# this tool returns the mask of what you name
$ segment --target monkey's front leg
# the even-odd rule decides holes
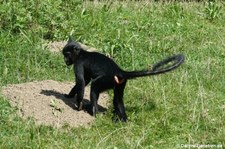
[[[67,94],[63,95],[67,98],[74,98],[77,93],[77,98],[76,101],[77,99],[77,104],[78,110],[82,110],[83,104],[82,102],[84,94],[84,89],[83,85],[77,84],[71,89],[71,90],[69,94]]]
[[[71,98],[75,97],[76,93],[77,95],[78,89],[77,85],[75,85],[71,90],[69,93],[70,94],[65,94],[63,95],[67,98]],[[90,82],[91,78],[89,77],[85,77],[85,86]]]
[[[84,94],[85,82],[83,81],[78,81],[77,85],[76,83],[77,87],[77,106],[79,111],[82,110],[83,106],[83,101],[82,103]]]
[[[77,85],[75,85],[71,90],[69,93],[70,94],[68,94],[63,95],[67,98],[74,98],[77,93]]]

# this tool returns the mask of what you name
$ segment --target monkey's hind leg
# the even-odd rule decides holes
[[[113,82],[111,78],[107,76],[102,76],[98,78],[93,81],[92,80],[91,89],[90,97],[91,103],[91,115],[96,116],[96,114],[98,111],[98,104],[97,104],[99,96],[100,93],[110,88],[112,88],[113,84]]]
[[[96,117],[97,111],[98,113],[98,106],[97,102],[99,97],[100,92],[99,88],[96,84],[96,82],[94,83],[92,83],[91,88],[90,97],[91,103],[91,107],[90,111],[91,115]]]
[[[126,79],[124,82],[120,84],[115,86],[114,91],[114,98],[113,102],[114,106],[114,114],[115,114],[113,118],[113,121],[117,122],[119,120],[123,122],[126,122],[127,120],[127,116],[125,112],[125,109],[123,99],[124,90],[126,83]]]
[[[91,101],[91,110],[90,108],[91,112],[91,115],[95,117],[96,117],[96,115],[98,111],[98,106],[97,102],[99,97],[99,91],[95,89],[91,89],[90,97]]]

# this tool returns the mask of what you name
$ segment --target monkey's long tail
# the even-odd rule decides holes
[[[153,65],[153,68],[151,70],[137,71],[133,71],[129,72],[125,71],[124,74],[125,75],[124,77],[128,79],[132,79],[133,78],[147,76],[151,75],[155,75],[165,73],[170,71],[173,70],[178,67],[184,62],[185,58],[183,54],[178,54],[170,57],[168,57],[161,61]]]

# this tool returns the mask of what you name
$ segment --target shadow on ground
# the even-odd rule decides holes
[[[46,96],[55,96],[55,98],[61,100],[67,105],[72,108],[72,109],[77,110],[77,105],[75,97],[74,99],[72,98],[67,98],[66,99],[65,94],[63,94],[57,91],[53,90],[41,90],[40,94],[42,94]],[[90,114],[91,116],[91,104],[89,100],[87,99],[83,99],[83,110]],[[107,110],[107,109],[100,105],[98,105],[98,112],[103,113]]]

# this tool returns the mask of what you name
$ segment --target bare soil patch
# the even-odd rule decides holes
[[[44,46],[48,46],[47,47],[50,51],[56,53],[54,52],[58,52],[62,51],[63,47],[66,45],[67,41],[55,41],[53,42],[49,42],[49,43],[44,45]],[[97,49],[86,45],[79,42],[76,43],[79,45],[85,50],[93,52],[94,51],[98,51]]]
[[[85,88],[84,99],[84,110],[80,111],[77,111],[76,106],[76,99],[69,99],[64,97],[64,94],[68,93],[71,89],[75,83],[64,83],[51,80],[46,80],[44,81],[38,81],[20,84],[9,85],[2,88],[2,94],[9,100],[11,105],[18,108],[18,113],[21,117],[26,119],[30,117],[34,118],[35,122],[38,124],[46,125],[50,125],[54,127],[61,127],[65,125],[68,125],[72,127],[83,126],[87,126],[93,122],[95,118],[90,115],[90,108],[90,103],[89,99],[90,95],[90,88],[88,87]],[[60,52],[65,45],[66,45],[67,41],[51,42],[44,45],[52,52],[56,53]],[[107,104],[109,97],[107,93],[102,93],[99,98],[98,102],[99,106],[99,111],[104,112],[107,108]],[[84,50],[91,51],[97,51],[97,49],[85,45],[81,43],[77,42]]]
[[[76,110],[76,106],[75,99],[69,99],[64,97],[64,94],[69,92],[72,87],[73,87],[74,83],[64,83],[51,80],[47,80],[43,81],[38,81],[20,84],[9,85],[2,88],[2,94],[9,100],[11,105],[18,108],[18,114],[23,118],[33,117],[37,124],[50,125],[56,127],[61,127],[65,125],[68,125],[72,127],[83,126],[87,126],[93,122],[95,118],[91,116],[88,112],[89,98],[90,91],[89,86],[85,88],[84,104],[85,110],[79,111]],[[108,94],[102,93],[98,101],[99,105],[100,112],[104,112],[107,108]]]

